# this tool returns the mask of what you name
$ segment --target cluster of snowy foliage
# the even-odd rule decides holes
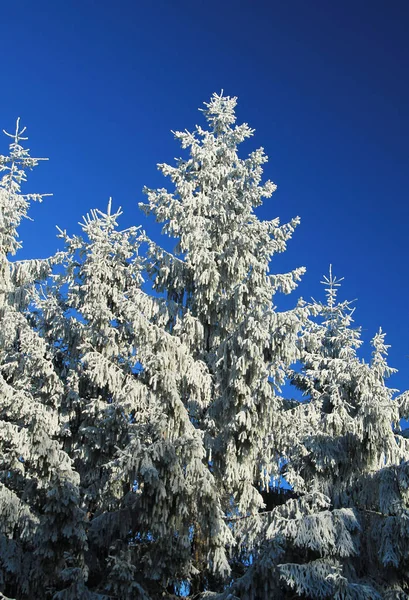
[[[352,327],[352,305],[337,300],[338,281],[331,273],[325,279],[327,302],[296,303],[285,313],[275,308],[274,294],[293,292],[305,269],[282,274],[270,273],[271,258],[284,250],[300,219],[281,225],[279,219],[260,221],[255,211],[277,186],[261,180],[266,157],[261,148],[240,159],[238,146],[254,134],[247,124],[236,125],[236,99],[215,94],[203,111],[208,128],[174,133],[186,155],[173,165],[159,164],[173,191],[145,189],[147,201],[140,208],[163,224],[163,232],[177,239],[175,251],[169,254],[139,228],[119,229],[120,210],[90,211],[81,224],[81,236],[58,230],[66,249],[48,260],[16,261],[13,257],[20,246],[17,229],[31,202],[43,196],[22,194],[27,171],[38,164],[24,147],[18,122],[8,156],[0,156],[0,382],[0,594],[12,600],[150,600],[184,597],[220,600],[288,600],[298,598],[351,600],[408,598],[409,589],[409,438],[399,425],[409,414],[409,393],[399,395],[384,383],[393,372],[386,362],[387,346],[381,330],[374,338],[371,364],[359,359],[360,331]],[[289,398],[280,390],[288,380],[305,395],[301,402]]]

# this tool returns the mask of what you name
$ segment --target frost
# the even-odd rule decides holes
[[[226,600],[291,600],[295,598],[357,600],[407,597],[408,588],[409,534],[409,437],[399,423],[409,412],[408,392],[399,395],[385,383],[394,370],[387,363],[388,347],[381,329],[374,337],[371,363],[360,360],[361,331],[353,326],[353,306],[337,299],[341,281],[331,273],[323,279],[328,301],[294,302],[294,307],[281,313],[275,306],[276,295],[292,293],[306,270],[302,266],[278,275],[273,272],[275,254],[284,252],[300,221],[298,217],[283,225],[278,218],[260,222],[255,209],[274,193],[277,185],[262,178],[267,158],[262,147],[241,159],[239,146],[255,133],[247,124],[236,124],[236,98],[215,93],[202,111],[208,127],[173,133],[184,154],[171,165],[157,165],[172,189],[145,189],[146,203],[140,208],[163,225],[163,232],[178,241],[174,252],[165,251],[137,226],[120,229],[122,209],[91,210],[80,223],[79,235],[58,229],[65,250],[45,260],[10,260],[21,246],[17,230],[31,203],[42,195],[21,193],[27,171],[38,164],[23,147],[18,124],[7,156],[0,156],[0,326],[0,591],[3,598],[68,600],[153,600],[180,597]],[[304,396],[302,402],[283,396],[288,378]]]

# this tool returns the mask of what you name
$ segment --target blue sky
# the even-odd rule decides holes
[[[332,262],[335,274],[346,277],[340,297],[357,298],[356,322],[363,327],[364,339],[369,340],[380,325],[387,331],[392,365],[401,371],[390,383],[402,389],[409,387],[409,264],[408,260],[409,188],[409,79],[406,72],[409,61],[409,3],[405,0],[384,1],[346,0],[335,2],[317,0],[218,2],[214,0],[140,2],[136,1],[72,0],[67,2],[21,0],[2,4],[0,26],[2,53],[1,127],[11,130],[18,115],[27,126],[33,155],[51,157],[31,175],[29,191],[53,192],[54,196],[30,211],[35,223],[26,222],[20,231],[25,246],[19,258],[51,255],[61,244],[55,237],[55,224],[75,233],[80,217],[92,207],[104,208],[110,195],[124,210],[123,225],[142,224],[153,237],[158,236],[159,227],[145,219],[137,207],[143,185],[152,187],[168,185],[156,170],[156,162],[168,162],[181,153],[169,130],[191,128],[203,118],[197,110],[216,90],[239,96],[238,117],[256,129],[253,147],[262,145],[270,158],[265,174],[278,184],[278,190],[260,211],[262,218],[301,216],[301,223],[286,254],[273,261],[273,269],[282,270],[305,264],[308,274],[291,300],[323,294],[319,281]],[[279,306],[289,306],[289,301],[278,301]],[[5,138],[0,149],[6,152]]]

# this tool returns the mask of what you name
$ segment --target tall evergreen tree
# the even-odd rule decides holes
[[[43,199],[39,194],[23,194],[20,187],[26,180],[26,171],[35,167],[40,159],[34,159],[22,145],[25,138],[17,120],[16,134],[11,135],[10,154],[0,157],[0,170],[4,174],[0,182],[0,513],[0,589],[4,595],[20,599],[51,598],[56,591],[75,587],[80,590],[84,580],[83,562],[84,544],[83,515],[78,507],[79,477],[73,469],[69,456],[61,450],[57,437],[59,429],[58,410],[62,393],[62,387],[45,344],[34,327],[30,305],[36,283],[47,278],[52,264],[59,259],[16,261],[10,260],[21,246],[17,231],[22,219],[26,217],[30,202]],[[66,598],[80,598],[67,592]]]
[[[284,404],[278,393],[288,367],[298,356],[296,337],[309,311],[301,304],[288,312],[278,312],[272,301],[278,291],[290,293],[305,270],[301,267],[287,274],[270,274],[270,259],[278,252],[283,252],[300,219],[281,226],[279,220],[259,221],[254,209],[262,204],[263,198],[269,198],[277,187],[269,181],[262,183],[263,165],[267,160],[262,148],[253,152],[245,159],[239,158],[239,145],[254,134],[247,124],[236,125],[236,99],[215,94],[203,110],[209,129],[196,128],[195,132],[176,132],[175,137],[189,153],[186,159],[179,159],[174,167],[164,164],[158,167],[174,186],[174,192],[145,189],[149,201],[142,209],[164,224],[164,232],[179,239],[175,254],[166,253],[151,241],[149,270],[156,290],[176,306],[175,315],[167,327],[168,331],[184,340],[195,357],[205,364],[211,378],[211,404],[196,413],[192,422],[203,434],[209,468],[217,483],[217,490],[234,539],[231,564],[233,578],[239,576],[257,554],[265,529],[260,512],[264,506],[262,491],[268,491],[272,476],[278,473],[283,435],[281,415]],[[195,535],[204,566],[207,540]],[[203,576],[197,589],[206,589],[210,581]]]
[[[81,505],[88,518],[89,551],[87,555],[90,588],[117,598],[157,598],[193,577],[198,570],[195,558],[192,528],[210,537],[207,549],[213,572],[225,575],[229,569],[225,549],[231,533],[225,523],[214,479],[206,464],[202,433],[191,423],[195,413],[210,403],[210,378],[204,363],[195,359],[183,340],[166,333],[166,325],[172,318],[174,307],[160,299],[148,296],[141,288],[143,263],[137,252],[145,237],[136,227],[119,232],[116,225],[121,212],[111,213],[110,205],[106,214],[96,210],[84,219],[82,226],[84,235],[71,237],[61,232],[68,246],[64,274],[56,276],[54,285],[40,305],[43,322],[41,328],[54,354],[65,389],[61,413],[65,445],[81,477]]]
[[[395,391],[387,387],[386,380],[394,371],[386,362],[387,346],[381,329],[373,340],[372,362],[367,364],[358,358],[357,350],[361,344],[360,330],[352,327],[353,309],[348,301],[337,303],[337,289],[340,283],[330,271],[329,277],[324,278],[327,294],[327,304],[315,303],[321,317],[319,322],[309,321],[300,339],[302,369],[293,375],[293,383],[306,395],[306,400],[290,411],[295,428],[289,431],[293,441],[284,470],[301,500],[313,496],[320,499],[322,509],[292,516],[292,521],[282,521],[282,511],[268,533],[274,537],[281,536],[292,541],[297,551],[292,561],[280,566],[282,576],[298,594],[313,598],[406,598],[408,591],[408,502],[409,442],[401,433],[399,407],[405,398],[394,399]]]

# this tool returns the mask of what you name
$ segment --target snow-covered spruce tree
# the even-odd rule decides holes
[[[164,224],[164,232],[179,239],[174,255],[167,253],[151,241],[149,270],[156,290],[175,306],[174,317],[167,325],[168,332],[182,340],[196,358],[205,364],[211,379],[211,404],[207,407],[198,407],[190,421],[203,433],[208,467],[217,485],[217,492],[234,540],[231,550],[230,581],[243,577],[250,563],[258,563],[268,523],[262,513],[264,502],[261,492],[267,495],[273,475],[277,474],[285,436],[284,403],[277,394],[286,370],[298,355],[295,339],[309,311],[301,304],[287,312],[278,312],[272,302],[277,291],[290,293],[303,273],[303,267],[282,275],[269,274],[271,256],[284,251],[299,218],[280,226],[279,219],[261,222],[254,211],[277,187],[269,181],[262,183],[263,164],[267,161],[263,149],[255,150],[245,160],[238,156],[239,145],[254,134],[247,124],[237,125],[235,113],[236,99],[215,94],[203,110],[209,129],[197,127],[194,133],[176,131],[175,136],[190,155],[185,159],[179,159],[174,167],[164,164],[158,165],[161,172],[171,180],[175,191],[145,189],[149,202],[141,208]],[[200,572],[191,582],[192,592],[223,589],[223,584],[213,580],[206,555],[212,533],[193,529],[193,546]],[[262,596],[243,588],[241,598],[282,598],[281,591],[277,586],[278,570],[274,571],[270,557],[261,564],[258,572],[262,579]],[[191,399],[187,397],[182,400],[186,407]]]
[[[404,405],[406,396],[394,400],[394,390],[387,387],[385,381],[394,371],[386,362],[387,348],[381,331],[374,337],[372,361],[369,365],[359,359],[357,351],[361,344],[360,330],[352,327],[352,307],[348,301],[337,303],[336,294],[341,280],[337,280],[331,272],[323,279],[327,287],[327,304],[314,303],[321,315],[319,322],[309,321],[300,340],[301,350],[301,370],[293,375],[293,383],[306,395],[306,400],[289,411],[294,426],[287,431],[294,441],[282,470],[293,485],[298,498],[275,511],[268,536],[278,544],[286,540],[287,550],[281,557],[280,571],[283,579],[301,597],[326,599],[334,598],[367,600],[373,598],[403,599],[408,597],[409,587],[409,503],[409,443],[400,430],[400,404]],[[288,544],[293,544],[293,552],[288,552]],[[309,497],[308,509],[302,506]]]
[[[52,265],[57,259],[17,261],[10,260],[21,246],[17,231],[21,221],[27,214],[30,201],[43,199],[39,194],[22,195],[21,186],[26,180],[26,171],[35,167],[40,159],[34,159],[21,144],[25,139],[17,121],[16,133],[11,135],[10,154],[0,157],[0,170],[3,174],[0,184],[0,589],[3,595],[17,600],[55,597],[53,592],[66,590],[65,599],[83,598],[81,592],[85,575],[83,571],[84,536],[82,511],[78,508],[78,475],[73,471],[70,458],[62,451],[56,438],[59,429],[58,409],[63,389],[53,367],[53,363],[44,343],[33,326],[29,308],[35,284],[48,276]],[[76,593],[69,593],[75,587]]]
[[[210,537],[207,549],[214,573],[223,576],[229,570],[225,550],[232,536],[224,520],[217,488],[207,464],[202,433],[192,423],[195,413],[206,408],[210,402],[210,377],[203,362],[193,358],[189,348],[178,338],[166,332],[166,325],[172,318],[174,305],[149,296],[141,290],[143,262],[137,252],[145,236],[135,227],[119,232],[116,225],[121,212],[112,213],[109,206],[107,214],[94,210],[82,223],[83,236],[70,237],[64,232],[60,233],[67,243],[65,272],[55,278],[54,286],[40,303],[41,328],[54,355],[65,390],[61,413],[65,445],[81,477],[81,505],[88,518],[88,588],[118,599],[158,598],[195,575],[197,566],[192,548],[192,529]]]

